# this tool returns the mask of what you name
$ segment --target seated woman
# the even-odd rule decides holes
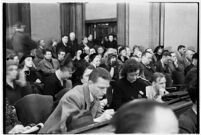
[[[27,84],[31,86],[34,93],[40,93],[40,91],[42,88],[41,82],[42,78],[41,76],[36,69],[34,63],[33,64],[33,59],[34,57],[30,55],[25,55],[20,59],[19,66],[20,70],[20,74],[24,74],[25,76],[26,82],[29,83]]]
[[[157,72],[153,74],[151,78],[152,85],[151,86],[147,86],[146,89],[146,95],[148,99],[154,100],[159,102],[163,102],[161,98],[164,95],[169,93],[169,92],[165,90],[166,85],[166,81],[165,76],[161,73]]]
[[[128,60],[126,53],[126,48],[125,47],[121,47],[120,46],[118,59],[123,63],[125,63],[126,60]]]
[[[96,53],[92,54],[89,56],[90,65],[94,66],[95,68],[99,67],[101,63],[101,59],[100,55],[99,55]]]
[[[145,93],[145,89],[147,85],[147,82],[140,78],[141,67],[140,63],[132,59],[128,59],[124,64],[122,68],[121,74],[122,78],[118,80],[115,87],[114,88],[112,100],[112,108],[117,110],[119,107],[128,102],[139,98],[144,98],[146,97]]]

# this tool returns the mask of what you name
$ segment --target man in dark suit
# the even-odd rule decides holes
[[[83,37],[82,42],[79,46],[79,49],[83,51],[84,51],[85,47],[90,48],[88,45],[88,41],[87,37]]]
[[[88,45],[90,48],[94,47],[93,35],[91,34],[89,34],[88,39]]]
[[[51,50],[46,49],[44,52],[44,59],[40,61],[38,65],[38,69],[44,73],[45,74],[49,74],[53,73],[59,68],[59,64],[58,60],[57,60],[53,58],[52,59],[52,55]]]
[[[69,43],[70,47],[71,45],[71,50],[70,54],[71,52],[71,57],[73,58],[75,56],[76,52],[79,48],[79,46],[77,40],[75,36],[75,33],[73,32],[72,31],[69,35],[70,38]]]
[[[155,67],[154,66],[150,64],[152,60],[153,54],[147,51],[145,51],[144,53],[143,51],[141,62],[142,66],[144,70],[144,75],[145,79],[149,80],[150,82],[151,78],[151,77],[155,71]]]
[[[71,47],[68,43],[68,36],[64,35],[65,36],[62,36],[61,42],[58,43],[56,47],[56,52],[58,55],[59,50],[65,50],[66,54],[71,52]]]
[[[162,53],[162,57],[161,60],[156,63],[156,72],[160,72],[164,74],[166,77],[166,81],[167,79],[166,85],[167,87],[172,86],[172,82],[173,84],[172,79],[171,70],[168,63],[169,63],[170,59],[171,59],[171,55],[170,55],[169,51],[165,51]]]
[[[197,54],[199,53],[195,53],[192,58],[192,63],[188,66],[185,68],[185,73],[184,71],[185,75],[193,68],[197,68],[198,58],[199,55]]]
[[[45,48],[45,44],[44,40],[39,40],[38,43],[38,48],[33,50],[34,56],[35,56],[34,61],[34,63],[37,67],[38,65],[38,64],[44,57],[43,53],[45,49],[43,48]]]
[[[109,34],[108,36],[108,40],[105,44],[105,46],[104,44],[105,48],[112,48],[117,49],[118,45],[117,47],[117,43],[114,39],[114,38],[113,34]]]
[[[67,79],[71,77],[73,72],[73,64],[71,60],[70,60],[66,63],[67,62],[62,63],[60,67],[55,71],[56,72],[47,77],[44,81],[44,87],[43,94],[45,95],[49,95],[53,96],[53,100],[56,100],[55,95],[63,89],[67,87],[66,84]],[[65,63],[67,64],[64,64]]]

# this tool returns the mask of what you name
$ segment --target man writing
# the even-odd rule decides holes
[[[110,82],[111,77],[108,71],[102,68],[97,68],[92,71],[92,72],[89,77],[89,79],[88,83],[74,87],[74,88],[66,93],[61,99],[57,107],[47,120],[44,125],[44,127],[38,132],[41,133],[63,133],[67,131],[68,131],[68,126],[66,122],[71,115],[74,118],[83,114],[87,111],[91,113],[94,122],[100,122],[111,119],[114,112],[113,110],[106,110],[106,111],[102,113],[99,99],[102,99],[105,94]],[[73,118],[72,121],[73,123]]]

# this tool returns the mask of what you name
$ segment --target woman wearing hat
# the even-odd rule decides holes
[[[101,62],[101,56],[96,53],[95,53],[93,54],[92,54],[89,56],[90,64],[91,65],[95,67],[96,68],[100,66]]]
[[[126,53],[126,48],[125,47],[121,47],[119,50],[119,54],[118,59],[123,63],[125,63],[126,59],[127,60],[129,59],[125,56],[127,56]]]
[[[41,93],[38,90],[37,86],[39,86],[36,84],[40,84],[42,79],[40,78],[42,78],[37,71],[33,62],[33,60],[34,56],[28,55],[24,55],[20,60],[19,65],[20,71],[20,75],[24,75],[25,81],[29,83],[28,84],[32,86],[32,90],[34,91],[35,90],[34,94],[35,93]]]

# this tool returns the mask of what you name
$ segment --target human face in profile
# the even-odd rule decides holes
[[[109,85],[110,81],[102,78],[100,77],[98,77],[96,82],[92,82],[90,79],[89,84],[89,88],[92,95],[94,97],[98,99],[102,99],[103,97],[106,93],[107,89],[110,85],[110,83]]]

